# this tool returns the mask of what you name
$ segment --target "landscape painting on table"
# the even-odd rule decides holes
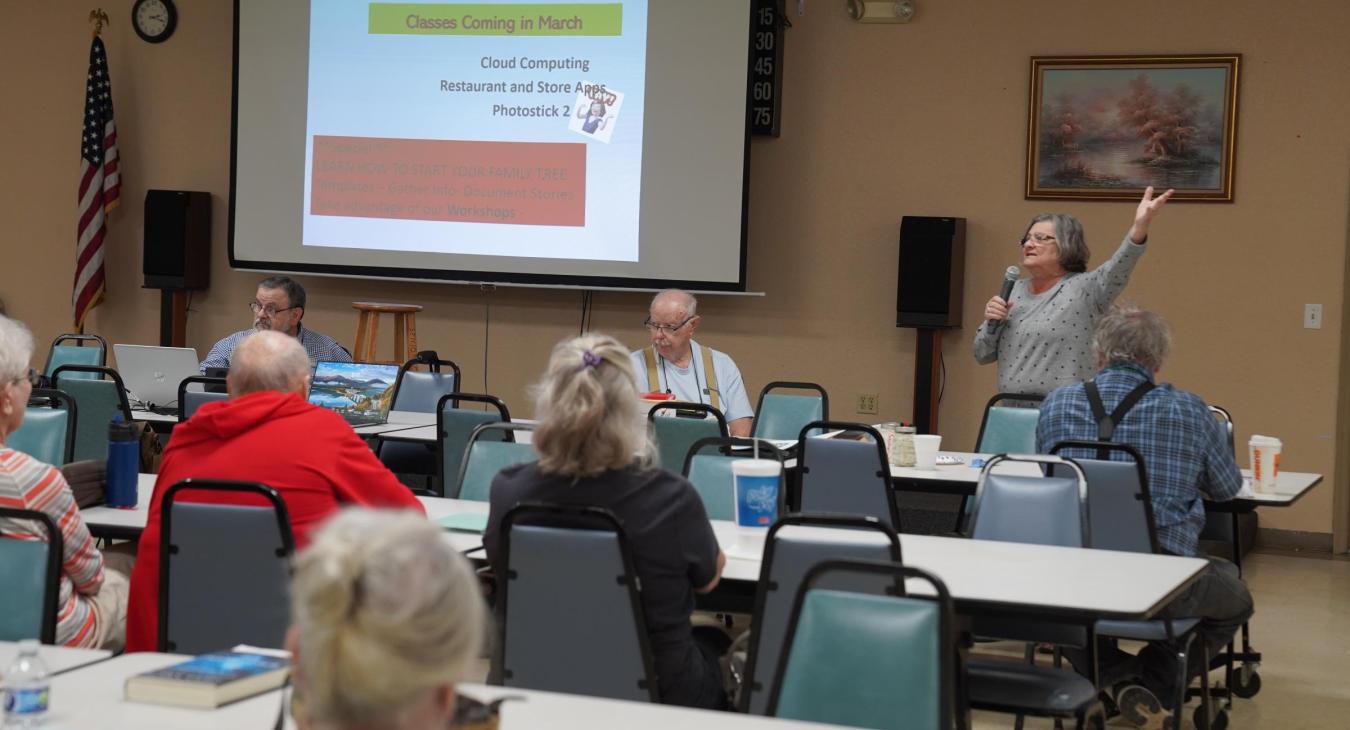
[[[1027,158],[1026,197],[1030,199],[1137,199],[1146,186],[1175,189],[1174,199],[1231,203],[1232,196],[1240,54],[1217,55],[1149,56],[1032,57]]]

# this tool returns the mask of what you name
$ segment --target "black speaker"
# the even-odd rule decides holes
[[[145,288],[168,289],[206,289],[209,281],[211,196],[208,191],[147,190],[144,207],[143,271]]]
[[[900,227],[896,327],[955,328],[961,325],[964,270],[966,218],[904,216]]]

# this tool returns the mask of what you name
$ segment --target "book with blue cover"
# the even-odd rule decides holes
[[[243,651],[237,650],[205,654],[164,668],[127,678],[124,689],[127,700],[179,706],[212,708],[240,699],[281,687],[289,671],[289,660],[284,652]]]

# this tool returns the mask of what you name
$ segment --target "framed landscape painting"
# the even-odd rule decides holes
[[[1032,57],[1027,152],[1026,198],[1031,199],[1138,199],[1146,186],[1175,189],[1174,200],[1232,202],[1240,54],[1211,55]]]

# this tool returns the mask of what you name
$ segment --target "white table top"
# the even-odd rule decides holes
[[[132,702],[123,699],[123,684],[128,677],[174,664],[190,658],[181,654],[137,653],[123,655],[53,677],[49,717],[44,727],[53,730],[96,728],[110,730],[125,728],[143,730],[236,730],[240,728],[272,728],[281,699],[280,690],[266,693],[212,710],[191,709]]]
[[[142,409],[131,408],[131,412],[133,421],[176,423],[179,421],[176,413],[170,414],[162,414]]]
[[[437,427],[433,417],[431,425],[400,429],[388,432],[382,433],[381,436],[384,440],[429,443],[437,441],[438,437]],[[533,431],[524,429],[513,431],[516,443],[531,443]],[[513,419],[512,423],[521,424],[534,424],[535,421],[528,419]]]
[[[1274,492],[1253,492],[1251,470],[1243,469],[1244,484],[1235,499],[1239,501],[1251,503],[1256,506],[1264,506],[1277,507],[1288,506],[1299,499],[1309,490],[1321,482],[1323,478],[1321,474],[1282,471],[1277,474]]]
[[[398,431],[430,425],[434,429],[437,414],[433,412],[401,411],[390,411],[385,423],[354,427],[353,431],[362,436],[369,436]]]
[[[52,674],[65,672],[75,668],[103,660],[111,656],[112,652],[100,649],[87,649],[59,646],[39,645],[39,655]],[[0,674],[8,669],[18,654],[18,642],[0,641]]]

